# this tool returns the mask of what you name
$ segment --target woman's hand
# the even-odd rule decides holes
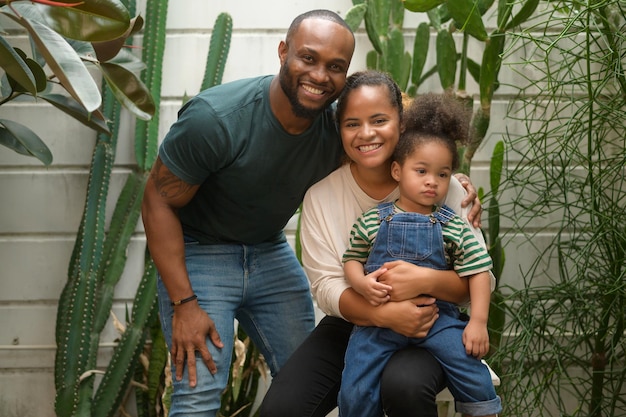
[[[469,293],[468,285],[468,280],[460,278],[453,270],[436,270],[425,267],[418,266],[405,261],[392,261],[384,263],[382,267],[388,270],[378,278],[379,282],[390,286],[390,301],[401,301],[408,300],[421,295],[426,295],[457,304],[462,303],[467,301]]]
[[[375,325],[379,327],[389,328],[394,331],[407,337],[425,337],[437,318],[439,317],[437,308],[434,298],[421,296],[410,300],[399,302],[389,302],[376,308],[378,312]]]
[[[482,210],[482,206],[477,194],[477,192],[470,179],[467,175],[459,173],[454,175],[459,181],[466,191],[467,195],[461,203],[461,207],[467,207],[470,203],[472,206],[467,216],[468,221],[476,228],[480,228],[482,225],[481,216]]]

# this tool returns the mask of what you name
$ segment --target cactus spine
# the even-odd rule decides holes
[[[57,350],[55,365],[55,382],[57,393],[55,401],[56,412],[59,417],[82,416],[111,416],[116,413],[129,383],[140,352],[145,342],[145,328],[155,313],[156,299],[155,272],[150,260],[146,259],[146,271],[136,294],[133,307],[132,320],[115,351],[97,393],[93,397],[94,375],[80,379],[84,372],[95,369],[100,335],[105,325],[112,306],[114,288],[122,274],[126,260],[126,251],[139,217],[141,200],[146,179],[147,163],[151,154],[156,155],[156,130],[159,121],[151,123],[156,129],[151,142],[141,137],[136,137],[136,146],[139,171],[130,174],[116,205],[109,231],[105,233],[105,210],[118,136],[120,106],[114,101],[110,90],[105,90],[104,112],[113,123],[114,131],[110,137],[103,134],[98,135],[91,165],[84,213],[72,256],[68,280],[59,301],[56,332]],[[157,27],[157,32],[162,39],[153,48],[150,44],[152,33],[146,33],[144,49],[155,49],[162,54],[165,36],[165,17],[168,1],[147,2],[147,15],[150,20],[156,7],[162,25],[147,24],[150,29]],[[157,99],[160,95],[161,59],[158,59],[158,93],[153,85],[151,92]]]
[[[232,17],[225,13],[220,13],[216,19],[211,37],[210,45],[205,67],[205,72],[201,86],[201,90],[217,85],[221,84],[227,57],[229,52],[230,42],[232,34]]]

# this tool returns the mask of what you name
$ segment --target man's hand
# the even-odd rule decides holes
[[[470,179],[467,175],[459,173],[454,175],[467,192],[467,195],[460,205],[463,207],[467,207],[470,203],[473,204],[467,216],[468,220],[474,227],[479,228],[482,226],[481,213],[482,215],[482,206],[477,194],[477,192]]]
[[[176,368],[176,381],[182,380],[185,363],[187,364],[189,377],[189,385],[194,388],[197,382],[196,363],[196,357],[195,352],[198,351],[204,363],[213,375],[218,371],[206,344],[206,339],[207,335],[215,346],[221,349],[223,345],[214,323],[205,311],[201,309],[196,301],[194,301],[176,306],[172,322],[172,347],[171,356]]]

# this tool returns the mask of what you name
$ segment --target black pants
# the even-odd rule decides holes
[[[351,323],[338,318],[326,316],[321,321],[310,336],[302,343],[274,378],[261,406],[260,417],[324,417],[337,406],[337,400],[344,363],[344,356],[352,327]],[[439,364],[433,356],[424,349],[409,347],[394,354],[385,369],[381,378],[381,395],[384,409],[387,417],[437,417],[435,395],[445,387],[445,377]]]

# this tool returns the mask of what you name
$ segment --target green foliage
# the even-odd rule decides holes
[[[0,106],[20,97],[42,98],[83,124],[100,132],[110,134],[101,108],[102,100],[99,87],[88,70],[94,66],[100,70],[108,86],[119,101],[137,117],[148,120],[156,112],[152,97],[134,71],[142,63],[131,54],[121,49],[128,37],[141,29],[144,21],[140,18],[131,18],[127,8],[118,0],[85,0],[79,3],[71,4],[34,0],[32,2],[13,1],[0,8],[0,16],[26,31],[31,41],[32,49],[32,58],[20,49],[12,47],[7,36],[0,34],[0,67],[6,72],[1,82]],[[16,127],[17,123],[4,120],[0,124],[0,143],[20,154],[35,157],[47,165],[52,162],[52,155],[42,139],[26,126]],[[65,94],[51,93],[53,86],[61,87]]]
[[[72,256],[68,280],[59,301],[56,332],[57,350],[55,365],[55,382],[56,390],[55,409],[58,416],[112,416],[117,413],[133,376],[146,339],[147,329],[156,316],[156,271],[150,258],[146,255],[144,275],[139,285],[132,308],[132,316],[94,395],[95,375],[92,371],[96,366],[100,336],[111,310],[114,289],[122,274],[126,261],[128,245],[136,227],[139,216],[141,201],[148,173],[141,169],[130,174],[117,202],[108,231],[105,230],[105,217],[109,186],[117,146],[120,106],[120,88],[127,93],[134,89],[109,83],[104,86],[104,106],[103,113],[112,123],[114,129],[111,135],[100,133],[97,138],[91,165],[84,213]],[[123,74],[118,74],[122,66],[106,63],[107,79],[130,79]],[[129,99],[141,98],[139,94]],[[164,29],[160,35],[165,37]]]
[[[242,328],[238,326],[233,353],[233,358],[227,387],[221,398],[221,406],[217,417],[228,417],[235,416],[242,417],[259,416],[259,410],[252,409],[258,392],[259,381],[267,375],[267,366],[260,352],[253,343]]]
[[[522,268],[523,286],[509,288],[506,335],[495,358],[505,373],[502,386],[506,415],[527,416],[626,416],[626,337],[626,210],[626,124],[626,81],[623,69],[623,52],[626,45],[626,13],[620,0],[608,0],[591,4],[566,1],[552,3],[530,29],[517,36],[511,52],[524,58],[519,66],[532,68],[532,75],[519,71],[518,95],[508,115],[523,127],[519,136],[509,133],[507,140],[517,162],[503,185],[514,196],[509,215],[515,220],[515,231],[528,248],[535,250],[534,259]]]

